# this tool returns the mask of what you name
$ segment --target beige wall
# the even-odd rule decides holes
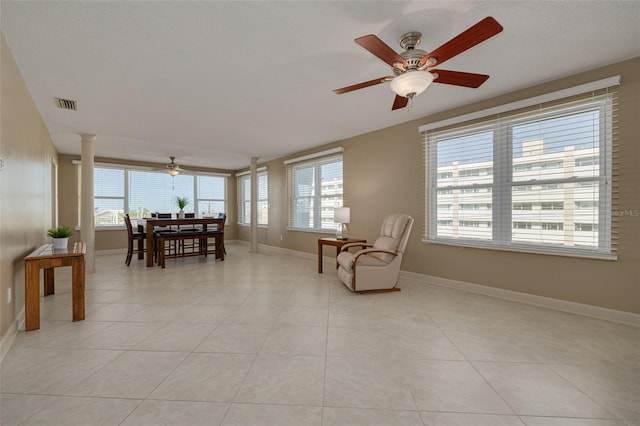
[[[1,90],[0,123],[0,155],[4,162],[4,168],[0,173],[0,336],[4,339],[8,330],[24,306],[24,257],[47,240],[46,232],[53,224],[52,174],[57,160],[57,155],[48,132],[24,82],[10,50],[5,41],[4,37],[0,32],[0,86]],[[8,303],[7,292],[11,287],[13,294],[13,303]]]
[[[427,244],[421,242],[424,223],[424,198],[422,141],[417,129],[421,125],[620,74],[622,82],[619,92],[619,126],[620,164],[619,189],[621,201],[619,210],[640,211],[640,57],[610,66],[554,81],[388,128],[317,148],[315,152],[335,146],[344,146],[345,205],[351,206],[350,235],[372,240],[377,236],[381,220],[389,212],[405,212],[411,214],[416,220],[401,269],[407,271],[629,312],[640,313],[640,216],[619,217],[619,249],[617,261],[608,261]],[[316,241],[322,234],[286,230],[287,212],[286,180],[283,159],[268,162],[270,208],[268,229],[260,235],[260,243],[311,253],[316,253]],[[241,239],[248,239],[248,229],[244,228],[238,233]],[[428,92],[420,97],[429,97]]]

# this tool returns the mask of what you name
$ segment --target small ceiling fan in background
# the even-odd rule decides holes
[[[176,157],[173,156],[169,157],[171,161],[170,163],[166,165],[166,170],[171,176],[175,176],[179,174],[181,172],[185,170],[181,169],[179,165],[175,163],[175,158]]]
[[[423,92],[433,82],[475,88],[483,84],[490,77],[487,75],[437,69],[433,68],[501,32],[504,28],[492,17],[487,17],[441,46],[429,53],[420,49],[416,49],[421,40],[422,34],[418,32],[409,32],[400,37],[399,44],[405,51],[398,54],[380,39],[372,34],[357,38],[354,41],[392,67],[393,76],[387,76],[338,89],[332,91],[337,94],[342,94],[390,81],[390,89],[397,93],[391,110],[407,107],[409,100]]]

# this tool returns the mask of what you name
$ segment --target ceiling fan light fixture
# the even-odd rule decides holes
[[[168,172],[171,176],[175,176],[179,174],[180,172],[180,171],[174,168],[170,168],[169,170],[168,168]]]
[[[434,80],[433,74],[428,71],[410,71],[395,77],[390,83],[390,87],[393,92],[402,97],[411,98],[425,91]]]

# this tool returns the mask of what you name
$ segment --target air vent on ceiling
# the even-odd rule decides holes
[[[62,109],[72,110],[76,111],[77,110],[77,106],[76,101],[72,100],[65,99],[59,98],[55,98],[57,106]]]

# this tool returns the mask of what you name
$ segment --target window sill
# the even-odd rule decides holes
[[[123,225],[105,226],[96,226],[95,229],[96,232],[111,231],[126,231],[126,227],[123,223]]]
[[[313,233],[326,234],[330,234],[335,235],[336,231],[333,229],[319,229],[299,228],[287,227],[286,229],[289,231],[304,232]]]
[[[251,226],[251,224],[243,223],[237,223],[237,226],[242,227],[247,227],[247,228]],[[260,224],[258,224],[258,228],[261,229],[267,229],[268,227],[268,225]]]
[[[613,254],[583,251],[583,252],[576,250],[572,251],[555,249],[552,247],[526,247],[513,245],[513,246],[496,245],[479,242],[467,241],[450,241],[442,239],[437,240],[423,239],[422,242],[426,244],[432,244],[443,245],[466,248],[474,248],[513,252],[529,254],[535,254],[559,256],[610,261],[617,261],[617,256]]]

